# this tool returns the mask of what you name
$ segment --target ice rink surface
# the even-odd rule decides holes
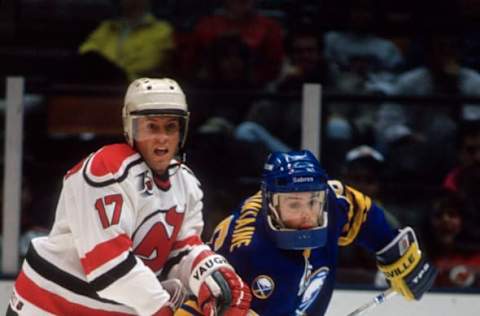
[[[398,295],[391,298],[382,304],[370,310],[363,315],[367,316],[463,316],[480,316],[480,294],[464,294],[442,293],[428,293],[419,301],[408,302]],[[362,291],[336,290],[333,294],[329,309],[326,316],[345,316],[352,312],[358,307],[371,300],[381,292]]]
[[[396,296],[390,299],[383,304],[378,306],[364,314],[364,316],[466,316],[480,316],[480,294],[463,294],[441,293],[427,293],[423,299],[419,302],[407,302],[401,296]],[[366,291],[335,290],[329,309],[326,316],[345,316],[360,306],[374,298],[380,292]],[[0,315],[3,315],[9,300],[12,285],[13,281],[0,281]]]

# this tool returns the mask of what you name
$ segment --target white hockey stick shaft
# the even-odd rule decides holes
[[[352,312],[347,315],[348,316],[357,316],[362,315],[368,311],[383,303],[389,299],[397,294],[397,292],[392,289],[388,289],[374,297],[372,300],[364,304]]]

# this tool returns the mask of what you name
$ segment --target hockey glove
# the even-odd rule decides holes
[[[197,302],[202,311],[205,316],[223,315],[234,316],[247,315],[250,306],[251,298],[250,291],[248,287],[235,272],[232,266],[227,262],[225,258],[211,251],[202,251],[194,261],[192,271],[189,282],[191,289],[197,298]]]
[[[376,254],[378,269],[385,274],[387,280],[393,289],[404,296],[408,300],[419,300],[425,292],[431,288],[437,273],[436,269],[425,258],[420,250],[413,228],[407,227],[400,230],[399,234],[386,246]]]
[[[155,316],[173,316],[175,311],[181,306],[186,298],[186,289],[178,279],[171,279],[161,282],[162,287],[170,294],[170,298],[168,302],[153,315]]]

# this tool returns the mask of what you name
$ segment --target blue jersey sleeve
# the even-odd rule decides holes
[[[339,246],[346,246],[354,242],[372,251],[378,251],[391,241],[397,235],[387,222],[384,215],[383,209],[374,203],[369,197],[349,186],[345,186],[336,180],[333,187],[337,197],[337,203],[341,212],[343,212],[342,220],[340,224],[342,225],[342,233],[339,239]]]
[[[383,210],[374,203],[373,202],[364,223],[357,238],[357,243],[368,249],[368,250],[376,252],[384,247],[396,236],[397,232],[393,229],[389,225],[386,220]]]

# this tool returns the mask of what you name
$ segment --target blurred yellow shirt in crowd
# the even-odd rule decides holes
[[[157,20],[152,14],[148,14],[143,17],[141,21],[135,25],[129,25],[124,19],[111,20],[107,20],[101,23],[96,30],[93,31],[85,42],[80,46],[79,51],[81,55],[90,52],[95,52],[101,55],[124,70],[130,80],[162,70],[168,66],[170,52],[174,49],[173,29],[169,22]]]

